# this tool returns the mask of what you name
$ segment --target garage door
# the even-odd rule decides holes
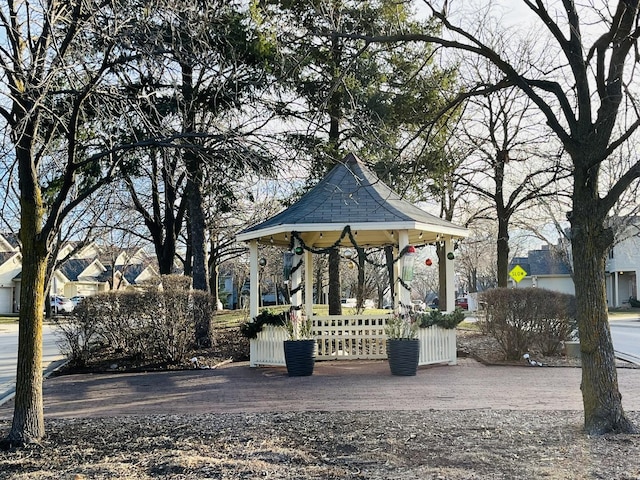
[[[0,314],[6,314],[13,313],[12,291],[13,289],[9,287],[2,287],[0,290]]]

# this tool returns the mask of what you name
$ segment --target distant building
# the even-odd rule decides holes
[[[575,286],[573,281],[571,264],[567,257],[566,250],[559,247],[547,245],[538,250],[531,250],[526,257],[515,257],[510,264],[509,271],[518,264],[528,273],[518,284],[510,278],[511,287],[534,287],[543,288],[564,293],[575,294]],[[637,279],[640,273],[640,235],[636,230],[630,230],[630,234],[615,244],[609,253],[605,267],[607,300],[609,307],[613,308],[627,306],[630,297],[638,298]]]
[[[611,307],[618,307],[628,302],[630,297],[638,298],[637,278],[640,273],[640,237],[637,231],[637,227],[633,227],[636,231],[630,230],[631,234],[612,248],[608,255],[606,267],[607,299]]]
[[[517,265],[523,268],[527,274],[517,285],[514,279],[510,279],[511,285],[520,288],[534,287],[547,289],[564,293],[575,294],[575,288],[572,276],[572,269],[566,255],[559,247],[546,245],[538,250],[529,250],[527,257],[515,257],[512,261],[509,267],[509,272]]]
[[[61,247],[57,257],[59,262],[52,275],[51,281],[50,294],[62,295],[70,298],[76,296],[87,296],[113,289],[134,288],[154,282],[159,283],[160,278],[154,266],[155,258],[146,254],[143,249],[121,250],[112,247],[103,248],[92,242],[85,245],[77,242],[69,242]],[[19,309],[22,266],[18,240],[15,234],[5,233],[0,235],[0,315],[17,313]]]

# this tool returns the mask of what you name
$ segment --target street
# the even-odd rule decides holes
[[[617,357],[640,365],[640,316],[637,317],[610,321],[612,339]]]
[[[18,322],[7,324],[0,324],[0,398],[8,390],[13,387],[16,373],[17,348],[18,344]],[[58,347],[56,336],[54,332],[55,328],[51,325],[45,324],[43,328],[43,368],[46,368],[50,363],[63,358]]]

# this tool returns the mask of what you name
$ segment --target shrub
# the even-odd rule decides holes
[[[54,322],[62,337],[60,344],[61,351],[67,358],[72,366],[81,368],[85,367],[90,357],[91,351],[99,337],[94,319],[87,308],[82,304],[74,309],[74,315],[68,318],[59,316],[54,317]]]
[[[562,341],[569,339],[575,326],[575,301],[574,296],[537,288],[527,288],[525,289],[496,289],[485,292],[481,296],[481,300],[485,307],[485,318],[481,323],[482,330],[496,339],[506,359],[514,360],[519,358],[528,351],[536,350],[545,355],[557,354]]]
[[[60,326],[63,336],[63,347],[70,359],[80,366],[85,364],[93,346],[99,344],[111,348],[115,354],[135,359],[174,363],[184,361],[198,340],[199,346],[211,346],[211,297],[205,292],[194,292],[189,290],[189,279],[163,279],[163,289],[150,287],[143,290],[112,291],[85,298],[65,324]]]
[[[452,313],[444,313],[438,310],[434,310],[421,314],[418,318],[420,328],[427,328],[435,325],[445,329],[453,329],[457,327],[457,325],[463,321],[465,317],[464,311],[457,307]]]

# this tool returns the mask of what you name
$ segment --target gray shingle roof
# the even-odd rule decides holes
[[[418,223],[430,225],[433,232],[439,228],[456,230],[464,237],[465,229],[424,211],[403,199],[386,185],[353,154],[348,154],[342,163],[338,164],[313,188],[291,206],[268,220],[244,230],[241,235],[280,226],[289,226],[294,230],[299,226],[338,224],[342,226],[360,224],[360,229],[364,230],[363,224],[414,224]]]
[[[17,235],[17,234],[10,232],[4,232],[6,233],[2,233],[3,238],[14,248],[18,248],[20,245],[19,239]]]
[[[124,268],[122,270],[123,275],[129,284],[135,284],[138,276],[143,272],[146,267],[141,264],[134,264],[132,265],[128,265]]]
[[[549,249],[542,249],[529,251],[527,257],[518,257],[513,259],[510,266],[510,270],[514,265],[519,265],[527,272],[527,276],[546,275],[568,275],[572,274],[570,265],[558,255]]]
[[[68,279],[71,281],[77,281],[79,275],[95,260],[91,259],[69,259],[59,266],[58,270]]]
[[[2,265],[6,262],[11,258],[17,254],[18,253],[14,251],[12,252],[0,252],[0,265]]]

